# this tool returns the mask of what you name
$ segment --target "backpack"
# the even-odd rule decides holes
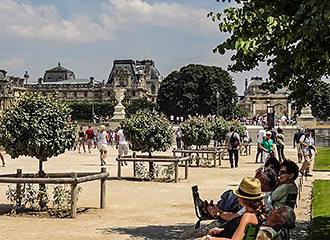
[[[235,132],[233,132],[230,139],[230,143],[232,147],[233,148],[237,148],[239,145],[239,140],[235,137],[234,136]]]
[[[220,199],[217,204],[217,207],[222,210],[228,212],[237,212],[242,208],[239,203],[238,197],[233,193],[233,190],[227,190],[221,195]]]

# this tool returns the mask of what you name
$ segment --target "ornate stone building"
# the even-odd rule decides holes
[[[69,101],[109,101],[114,99],[114,88],[125,88],[125,98],[129,100],[132,99],[137,99],[142,97],[146,97],[150,100],[155,101],[157,97],[158,89],[163,78],[155,66],[154,62],[151,60],[136,61],[132,60],[115,60],[111,71],[107,81],[96,81],[92,76],[88,79],[80,78],[76,78],[75,73],[72,71],[63,67],[60,63],[55,67],[45,71],[43,78],[39,78],[38,82],[32,83],[28,82],[29,75],[26,71],[24,78],[9,76],[6,75],[6,71],[0,69],[0,111],[3,111],[10,103],[14,99],[19,96],[20,93],[28,91],[31,92],[39,92],[46,96],[52,96]]]
[[[286,115],[290,120],[292,116],[292,109],[291,104],[288,100],[287,88],[280,89],[273,94],[260,88],[263,83],[265,83],[261,77],[253,77],[249,82],[247,78],[245,81],[245,88],[244,95],[241,100],[241,104],[245,106],[250,113],[254,116],[262,115],[267,113],[267,106],[274,106],[275,114],[279,117]]]

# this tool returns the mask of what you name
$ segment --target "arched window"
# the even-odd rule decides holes
[[[152,94],[156,94],[156,89],[155,85],[151,85],[151,92]]]

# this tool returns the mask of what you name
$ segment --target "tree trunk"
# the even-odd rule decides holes
[[[47,205],[46,197],[47,197],[46,189],[46,185],[44,184],[39,184],[39,196],[38,194],[39,201],[39,205],[41,210],[45,208]],[[42,157],[40,158],[39,159],[39,169],[38,176],[42,178],[44,178],[46,175],[44,171],[43,170],[43,162],[48,160],[47,159]]]
[[[149,162],[149,175],[151,179],[154,179],[154,163],[153,162]],[[149,154],[149,158],[152,158],[152,155],[150,151]]]

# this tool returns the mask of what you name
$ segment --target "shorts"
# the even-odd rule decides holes
[[[80,138],[79,139],[79,143],[84,143],[85,141],[86,140],[82,137]]]
[[[300,143],[297,143],[296,145],[297,153],[298,155],[302,155],[302,148]]]
[[[88,144],[86,145],[93,145],[93,139],[87,139],[86,143]]]
[[[119,144],[118,149],[118,155],[121,157],[128,154],[128,149],[129,151],[128,144],[129,143],[124,143],[126,144]]]
[[[98,143],[100,144],[97,145],[99,150],[102,151],[100,150],[104,151],[107,151],[107,144]]]

